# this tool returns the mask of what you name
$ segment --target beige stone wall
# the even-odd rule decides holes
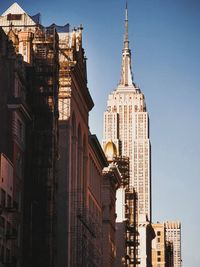
[[[165,267],[165,229],[164,224],[157,223],[152,225],[156,235],[152,242],[152,267]]]
[[[117,246],[116,248],[117,243],[116,236],[116,210],[115,206],[116,198],[116,189],[119,187],[120,183],[120,176],[119,171],[116,165],[112,164],[110,164],[108,168],[104,168],[103,174],[104,174],[103,178],[102,189],[102,202],[103,230],[102,250],[103,254],[103,265],[101,266],[112,267],[117,266],[116,263],[116,254]],[[123,232],[122,235],[123,237]]]

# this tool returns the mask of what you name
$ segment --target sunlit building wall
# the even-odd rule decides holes
[[[168,221],[164,223],[166,231],[166,241],[171,242],[172,242],[173,246],[173,266],[176,267],[180,267],[182,266],[181,249],[181,223],[178,221]]]
[[[165,242],[166,244],[165,237],[165,229],[164,224],[158,223],[154,224],[152,224],[155,234],[155,237],[152,242],[152,267],[166,267],[165,262],[166,264],[165,257]]]

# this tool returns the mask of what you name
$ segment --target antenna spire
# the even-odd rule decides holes
[[[120,85],[129,86],[129,85],[133,85],[133,80],[131,66],[131,52],[129,48],[128,28],[128,7],[127,2],[126,0],[125,15],[125,26],[124,41],[124,45],[122,53],[122,63],[121,74]]]
[[[126,1],[125,16],[125,30],[124,45],[124,49],[129,49],[129,45],[128,34],[128,8],[127,1]]]

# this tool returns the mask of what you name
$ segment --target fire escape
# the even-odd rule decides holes
[[[130,186],[129,177],[130,177],[129,172],[129,159],[128,157],[124,157],[120,156],[122,157],[116,157],[114,160],[117,164],[120,172],[122,176],[121,185],[125,190],[125,216],[126,220],[125,231],[125,254],[122,260],[122,262],[123,266],[132,267],[136,267],[138,263],[137,258],[138,239],[137,222],[137,194],[132,186]]]
[[[17,227],[18,206],[17,203],[10,198],[8,198],[9,200],[6,204],[6,200],[1,191],[1,195],[0,216],[0,245],[1,249],[0,254],[0,266],[9,267],[16,267],[16,258],[17,254],[15,242],[17,241],[18,234]]]
[[[54,28],[38,28],[34,35],[33,44],[33,62],[28,75],[30,79],[28,98],[28,103],[33,114],[33,122],[29,131],[30,162],[29,163],[33,171],[27,170],[31,177],[26,185],[31,196],[27,196],[30,202],[30,217],[31,222],[30,229],[30,251],[32,251],[30,255],[38,266],[53,266],[54,256],[56,252],[55,241],[56,209],[56,187],[57,181],[56,164],[58,152],[58,73],[59,69],[58,56],[58,36]],[[44,243],[42,247],[37,245]]]

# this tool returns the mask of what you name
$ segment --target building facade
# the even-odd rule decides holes
[[[85,266],[114,266],[115,253],[116,249],[115,232],[116,208],[115,210],[116,195],[116,191],[119,186],[121,177],[118,168],[114,163],[113,165],[109,164],[109,167],[104,153],[95,135],[89,135],[89,172],[88,193],[89,213],[88,220],[88,224],[92,230],[91,234],[88,240],[87,252],[88,258],[86,262]]]
[[[58,171],[59,173],[58,188],[57,221],[59,226],[57,230],[57,267],[72,266],[104,266],[113,266],[115,254],[115,194],[119,181],[119,174],[114,173],[114,167],[104,170],[108,163],[96,137],[89,132],[88,120],[89,112],[94,105],[87,86],[86,61],[82,44],[82,25],[76,29],[71,30],[68,24],[61,27],[54,25],[58,32],[60,53],[59,58],[60,65],[59,76],[59,161]]]
[[[145,102],[145,98],[139,87],[134,83],[132,74],[131,63],[131,52],[129,47],[128,30],[128,11],[126,7],[125,20],[125,30],[124,45],[122,55],[122,61],[121,76],[119,84],[113,92],[109,94],[107,104],[107,109],[104,115],[103,146],[105,149],[107,142],[112,141],[115,145],[118,156],[125,156],[129,158],[130,166],[130,186],[134,187],[137,194],[138,204],[137,214],[138,220],[138,229],[139,235],[138,239],[139,243],[138,252],[137,266],[151,266],[151,241],[154,235],[151,226],[151,154],[149,134],[149,118]],[[117,213],[122,215],[122,221],[125,216],[122,210],[125,203],[125,195],[123,190],[118,191],[117,206]]]
[[[155,234],[155,237],[153,241],[152,242],[152,267],[166,267],[166,243],[165,232],[165,228],[164,224],[158,223],[154,224],[152,224]]]
[[[165,227],[166,235],[166,240],[168,243],[168,251],[170,251],[170,248],[173,247],[173,266],[176,267],[180,267],[182,266],[181,249],[181,223],[178,221],[168,221],[164,223]],[[171,261],[170,257],[169,256],[169,261]]]
[[[180,229],[181,227],[179,222],[171,222],[159,223],[159,222],[152,225],[154,229],[156,237],[155,238],[152,242],[152,267],[170,267],[181,266],[181,233]]]
[[[12,237],[16,237],[13,239],[17,239],[16,235],[17,231],[16,226],[14,223],[13,204],[14,200],[13,199],[13,164],[8,160],[6,156],[2,153],[0,156],[0,211],[1,215],[0,216],[0,266],[4,266],[4,264],[9,264],[13,263],[14,259],[16,259],[16,254],[14,250],[14,243]]]
[[[117,246],[116,248],[117,243],[116,240],[116,194],[117,188],[119,188],[121,180],[121,176],[119,171],[117,165],[113,163],[110,163],[108,167],[104,168],[103,172],[102,195],[102,227],[103,225],[102,232],[103,236],[102,243],[102,266],[114,267],[115,265]]]
[[[115,266],[118,261],[121,263],[122,257],[126,256],[126,240],[125,236],[126,230],[126,225],[123,221],[122,224],[118,224],[118,218],[116,218],[115,207],[115,201],[117,193],[122,187],[125,193],[125,190],[122,184],[125,179],[125,172],[128,179],[129,169],[129,164],[128,166],[129,161],[127,159],[122,163],[126,163],[124,169],[126,170],[123,174],[120,168],[120,160],[116,158],[117,152],[114,142],[109,141],[106,145],[104,151],[109,163],[109,167],[105,173],[109,175],[105,175],[104,180],[104,187],[110,194],[104,192],[103,203],[103,222],[104,227],[111,230],[108,233],[104,231],[105,238],[110,240],[110,248],[104,247],[104,262],[103,266]],[[111,170],[117,172],[119,177],[117,181],[115,177],[111,172]],[[112,253],[112,257],[109,257],[109,248]],[[120,250],[118,244],[121,243]],[[121,231],[121,235],[117,234]]]
[[[1,64],[2,68],[1,70],[5,72],[5,86],[1,91],[1,96],[8,95],[0,99],[4,100],[5,113],[8,118],[2,131],[5,136],[7,130],[7,135],[2,138],[1,152],[5,154],[13,164],[13,197],[17,204],[18,208],[16,215],[15,222],[17,225],[17,232],[18,242],[16,254],[18,259],[15,259],[14,266],[52,266],[54,262],[55,246],[55,228],[56,218],[55,214],[56,172],[57,152],[58,148],[57,143],[58,129],[57,125],[58,119],[58,37],[55,30],[52,28],[45,29],[40,23],[39,15],[33,16],[28,15],[16,2],[0,16],[0,25],[6,34],[13,46],[13,53],[9,55],[5,64]],[[1,117],[1,124],[5,118]]]
[[[26,125],[30,120],[30,115],[26,105],[25,96],[25,65],[22,56],[17,54],[13,45],[4,31],[0,27],[0,75],[1,79],[0,90],[0,104],[1,108],[0,117],[0,142],[1,164],[1,220],[2,224],[1,249],[1,257],[0,261],[5,267],[5,264],[15,264],[15,266],[21,266],[22,262],[22,246],[23,234],[22,230],[23,226],[23,191],[25,175],[24,172],[24,165],[26,145],[25,140],[25,129]]]
[[[72,266],[113,266],[116,252],[115,237],[115,208],[116,190],[119,185],[120,175],[116,165],[110,166],[96,137],[89,132],[88,120],[89,112],[94,105],[87,86],[86,60],[82,43],[82,26],[71,30],[69,24],[59,26],[55,24],[45,27],[41,25],[40,15],[29,16],[16,2],[0,16],[0,63],[0,73],[3,78],[1,82],[1,95],[0,102],[4,112],[0,114],[1,129],[0,127],[0,150],[2,157],[1,171],[8,165],[13,169],[12,180],[4,171],[2,178],[10,181],[9,188],[5,187],[3,181],[0,185],[2,204],[1,228],[2,236],[0,244],[2,264],[13,264],[13,266],[61,267]],[[14,216],[8,215],[8,211],[15,210]],[[10,222],[11,216],[15,226]],[[12,235],[12,241],[8,238]]]
[[[93,102],[88,90],[85,69],[85,60],[84,51],[81,45],[82,39],[82,28],[70,31],[62,28],[59,33],[59,44],[60,50],[59,59],[60,63],[59,78],[60,85],[59,92],[59,111],[60,115],[59,122],[59,163],[58,168],[59,176],[58,187],[57,218],[59,227],[57,229],[57,266],[83,266],[87,260],[84,253],[87,247],[88,237],[88,228],[92,231],[87,224],[88,212],[88,180],[89,172],[88,168],[89,158],[89,140],[88,115],[93,106]]]
[[[120,185],[116,193],[117,201],[125,205],[118,205],[116,223],[116,247],[115,266],[130,266],[128,267],[136,266],[137,262],[138,236],[138,224],[137,215],[138,217],[137,208],[137,194],[132,186],[130,186],[129,161],[128,157],[117,156],[117,150],[115,145],[112,141],[108,141],[104,149],[108,161],[113,163],[117,165],[121,176]]]
[[[172,241],[166,241],[165,246],[166,246],[165,251],[165,253],[166,265],[164,266],[168,267],[172,267],[174,266],[173,251],[173,245]]]

